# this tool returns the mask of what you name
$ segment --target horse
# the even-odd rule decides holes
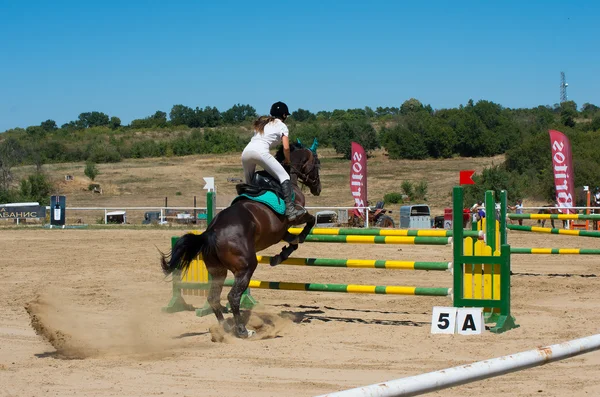
[[[550,208],[553,207],[557,207],[554,205],[546,205],[542,207],[544,208],[539,209],[537,213],[540,214],[561,214],[557,208]],[[538,219],[537,223],[543,227],[545,226],[546,219],[541,219],[543,220]],[[563,228],[567,228],[567,221],[563,219],[562,224],[563,222]],[[554,219],[550,219],[552,228],[555,228]]]
[[[240,313],[240,301],[243,293],[248,287],[251,278],[258,264],[256,253],[283,241],[289,243],[271,262],[272,266],[279,264],[289,256],[306,238],[316,221],[315,217],[307,212],[292,222],[288,221],[287,216],[278,214],[265,204],[243,198],[235,200],[229,207],[218,213],[202,234],[187,233],[177,240],[169,254],[160,253],[162,269],[166,276],[175,272],[179,275],[187,270],[191,262],[200,254],[212,279],[207,300],[218,321],[227,332],[232,332],[231,326],[226,323],[223,314],[224,308],[221,304],[221,294],[228,269],[234,276],[234,283],[228,295],[228,299],[234,319],[233,334],[240,338],[248,338],[256,332],[247,330]],[[290,173],[296,204],[304,206],[305,198],[298,185],[298,180],[307,187],[314,196],[319,196],[321,191],[320,173],[320,164],[315,145],[309,149],[295,143],[291,145],[290,164]],[[288,233],[288,227],[302,224],[306,225],[298,236]],[[283,152],[281,147],[276,155],[276,159],[281,162],[283,158]]]

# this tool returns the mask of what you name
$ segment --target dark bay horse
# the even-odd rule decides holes
[[[539,209],[537,213],[540,214],[563,214],[556,208],[550,208],[552,207],[556,207],[555,203],[554,205],[549,205],[543,206],[544,208]],[[539,218],[537,222],[539,226],[541,222],[541,227],[545,227],[546,219],[542,219],[541,221]],[[567,228],[567,222],[566,220],[562,220],[563,226],[563,228]],[[551,224],[552,228],[556,228],[555,227],[554,219],[550,219]]]
[[[224,319],[220,296],[228,270],[234,274],[234,283],[228,295],[228,300],[235,320],[234,333],[241,338],[246,338],[255,332],[247,330],[240,314],[240,301],[243,293],[247,288],[258,263],[256,253],[278,243],[283,240],[289,243],[270,265],[275,265],[286,259],[305,239],[315,224],[315,217],[307,213],[290,223],[286,216],[278,214],[264,204],[246,199],[236,201],[230,206],[217,214],[204,232],[200,235],[189,233],[179,238],[168,255],[162,254],[161,263],[165,275],[175,272],[174,277],[186,271],[192,261],[200,254],[212,279],[209,294],[207,300],[219,322],[229,332],[228,326]],[[308,187],[313,195],[318,196],[322,190],[319,173],[320,163],[316,151],[294,144],[291,154],[291,178],[297,204],[304,206],[305,198],[297,184],[298,179]],[[306,224],[299,236],[288,233],[289,226]],[[276,157],[279,161],[283,157],[281,148]]]

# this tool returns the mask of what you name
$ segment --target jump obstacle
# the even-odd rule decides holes
[[[463,189],[456,186],[453,191],[453,214],[460,214],[453,222],[453,231],[368,229],[328,229],[314,228],[304,243],[336,243],[446,245],[453,243],[453,262],[417,262],[388,260],[335,259],[313,258],[288,258],[283,265],[420,270],[450,270],[453,274],[452,287],[384,286],[345,284],[302,283],[250,280],[249,290],[253,288],[305,291],[407,295],[450,296],[455,307],[483,307],[487,323],[496,323],[490,330],[499,333],[518,327],[510,311],[510,246],[506,243],[506,236],[497,232],[498,227],[491,221],[485,232],[464,230],[462,216],[463,208]],[[173,312],[193,309],[184,299],[184,295],[200,295],[210,287],[210,278],[201,259],[197,257],[185,274],[173,274],[173,297],[164,311]],[[241,305],[248,310],[258,303],[248,291],[244,294]],[[495,206],[493,192],[487,191],[485,197],[485,203],[488,213],[493,213]],[[506,220],[506,192],[501,193],[501,208]],[[196,310],[197,315],[202,316],[213,312],[206,304],[205,307]],[[214,192],[209,192],[207,198],[208,208],[214,209]],[[269,263],[270,256],[257,256],[259,263]],[[208,210],[208,225],[211,221],[214,210]],[[291,228],[290,233],[299,233],[299,228]],[[225,280],[225,286],[230,286],[233,280]],[[177,242],[174,236],[172,244]],[[482,239],[487,236],[487,242]],[[499,230],[506,230],[501,226]]]
[[[600,255],[600,249],[572,248],[531,248],[511,247],[511,254],[536,254],[549,255]],[[564,229],[535,227],[536,226],[515,225],[507,224],[506,229],[510,230],[526,232],[555,234],[597,238],[600,237],[600,231]],[[508,214],[508,219],[554,219],[571,220],[575,219],[600,220],[600,214]]]
[[[509,214],[508,217],[512,220],[524,219],[543,220],[557,219],[560,220],[600,220],[600,214]]]
[[[588,237],[593,237],[600,238],[600,231],[576,230],[566,229],[550,228],[538,227],[534,226],[514,225],[508,224],[507,227],[510,230],[525,231],[530,232],[541,233],[556,234],[577,236]]]

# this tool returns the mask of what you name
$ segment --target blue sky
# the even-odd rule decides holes
[[[301,107],[312,111],[399,105],[413,96],[436,109],[459,106],[470,100],[487,99],[511,108],[553,104],[559,102],[560,71],[566,72],[569,98],[581,105],[587,102],[600,105],[599,1],[526,1],[342,1],[141,1],[35,1],[0,0],[0,131],[37,124],[49,118],[61,125],[88,111],[101,111],[121,118],[124,124],[160,110],[168,112],[175,103],[194,107],[215,106],[223,112],[236,103],[249,104],[265,115],[273,101],[283,100],[294,110]]]

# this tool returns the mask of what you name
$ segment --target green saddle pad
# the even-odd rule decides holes
[[[232,204],[242,198],[246,198],[266,205],[270,207],[274,211],[278,214],[283,215],[285,214],[285,201],[277,196],[274,192],[270,191],[266,191],[259,196],[252,196],[244,194],[239,195],[233,200]]]

